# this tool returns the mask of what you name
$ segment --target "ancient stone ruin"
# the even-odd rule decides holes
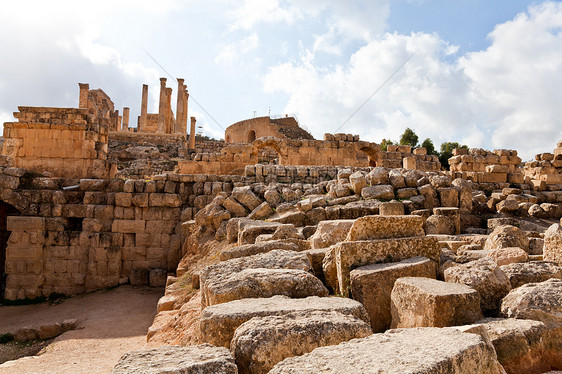
[[[0,298],[6,302],[42,300],[54,295],[70,296],[126,284],[162,287],[166,292],[155,307],[157,313],[147,333],[148,349],[126,353],[115,365],[113,373],[197,372],[202,373],[523,373],[541,373],[562,368],[562,140],[552,153],[543,153],[523,164],[516,150],[457,149],[449,160],[450,172],[422,147],[390,146],[385,150],[352,134],[328,134],[316,141],[292,116],[262,117],[241,121],[227,128],[224,142],[195,136],[195,117],[187,127],[188,92],[183,80],[178,78],[176,112],[172,112],[171,91],[162,77],[158,114],[147,113],[148,85],[143,85],[141,111],[135,128],[129,121],[129,108],[124,108],[121,117],[107,94],[81,83],[78,108],[17,107],[16,122],[5,123],[0,164]]]

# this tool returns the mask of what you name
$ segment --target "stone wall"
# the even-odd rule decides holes
[[[453,156],[449,160],[450,170],[454,177],[458,177],[480,183],[510,183],[519,184],[524,182],[524,176],[519,166],[521,162],[521,158],[517,156],[517,151],[501,149],[490,151],[475,148],[467,149],[460,148],[453,150]]]
[[[107,161],[107,139],[109,119],[93,117],[87,109],[63,108],[21,107],[14,115],[20,122],[4,123],[4,136],[5,140],[2,149],[2,154],[6,156],[8,164],[15,167],[24,168],[40,173],[48,172],[58,176],[73,177],[94,177],[101,178],[108,177],[110,173],[110,165]]]
[[[315,139],[307,131],[299,127],[297,120],[293,117],[273,119],[268,116],[249,119],[238,122],[228,127],[225,131],[225,139],[227,143],[250,143],[259,138],[264,137],[275,137],[281,139]]]
[[[387,145],[387,151],[381,152],[377,165],[389,168],[405,168],[411,170],[434,171],[440,171],[441,167],[438,156],[434,155],[427,155],[427,150],[422,147],[412,150],[412,147],[408,145]]]
[[[559,141],[556,148],[554,149],[553,153],[543,153],[535,155],[535,160],[525,163],[524,170],[525,176],[531,179],[532,183],[544,189],[544,185],[554,185],[558,184],[562,185],[562,141]]]

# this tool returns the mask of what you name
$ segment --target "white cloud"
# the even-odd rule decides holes
[[[232,67],[236,63],[240,62],[240,57],[254,50],[258,47],[259,43],[259,38],[256,33],[252,33],[246,37],[234,43],[225,45],[215,59],[215,63],[228,67]]]
[[[290,96],[285,111],[298,113],[300,120],[310,128],[316,137],[321,137],[323,132],[334,132],[362,102],[373,93],[410,54],[415,53],[411,61],[394,77],[339,131],[358,133],[365,139],[378,142],[385,138],[397,139],[406,127],[414,129],[421,139],[431,137],[437,147],[443,141],[460,141],[474,147],[518,149],[524,158],[531,158],[534,153],[552,150],[557,139],[562,139],[562,107],[559,103],[562,92],[562,4],[551,2],[529,8],[528,13],[519,15],[513,20],[497,26],[490,36],[491,44],[488,49],[451,60],[451,55],[458,53],[458,47],[449,44],[434,34],[416,33],[409,35],[389,34],[373,39],[354,53],[345,64],[323,69],[313,64],[313,52],[305,53],[301,61],[280,64],[270,69],[264,80],[265,92],[283,91]]]

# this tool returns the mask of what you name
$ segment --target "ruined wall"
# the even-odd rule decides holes
[[[554,149],[553,153],[543,153],[535,155],[535,160],[525,163],[524,170],[524,174],[537,186],[544,188],[544,185],[554,185],[558,184],[562,185],[562,141],[559,141],[556,148]]]
[[[94,177],[101,178],[108,177],[110,173],[110,165],[107,161],[107,138],[109,119],[105,118],[97,118],[88,113],[88,109],[64,108],[20,107],[14,115],[20,122],[4,123],[4,136],[5,140],[2,149],[2,154],[8,157],[8,164],[15,167],[24,168],[40,173],[48,172],[58,176],[75,177]]]
[[[181,257],[180,248],[181,240],[180,223],[192,219],[195,212],[207,205],[219,192],[232,190],[234,183],[242,181],[241,177],[236,178],[201,175],[191,176],[174,174],[157,176],[152,180],[88,179],[34,178],[21,169],[7,168],[0,172],[0,199],[18,209],[21,215],[8,217],[8,229],[11,233],[6,252],[6,272],[7,276],[5,298],[9,300],[47,296],[54,292],[70,295],[117,285],[120,281],[138,279],[137,272],[159,269],[174,271]]]
[[[461,148],[453,150],[453,156],[448,161],[450,166],[450,170],[453,176],[480,183],[524,183],[524,176],[519,166],[521,162],[521,158],[517,156],[517,151],[501,149],[490,151],[474,148],[468,149]]]
[[[437,155],[427,155],[427,150],[423,147],[412,150],[412,147],[408,145],[387,145],[387,151],[381,152],[377,165],[390,168],[405,168],[411,170],[434,171],[438,171],[442,168]]]
[[[228,143],[250,143],[261,137],[275,137],[281,139],[296,139],[300,138],[309,139],[314,139],[308,132],[299,127],[298,123],[294,117],[290,117],[274,119],[268,116],[249,119],[238,122],[228,127],[225,131],[225,141]]]

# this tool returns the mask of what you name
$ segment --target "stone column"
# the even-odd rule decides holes
[[[181,134],[185,136],[187,133],[187,129],[188,109],[188,102],[189,94],[187,90],[187,86],[185,85],[184,84],[183,91],[184,89],[183,100],[183,114],[181,126]]]
[[[184,94],[184,79],[180,78],[177,78],[178,86],[177,96],[176,115],[176,119],[173,133],[181,133],[182,124],[184,107],[183,106],[184,102],[183,98]]]
[[[121,115],[119,115],[117,121],[117,125],[115,131],[121,131],[122,129],[122,119],[123,119]]]
[[[173,125],[173,120],[174,114],[171,107],[171,103],[172,89],[167,87],[166,92],[166,115],[165,132],[168,134],[172,133]]]
[[[115,110],[114,113],[114,118],[109,130],[112,131],[118,131],[120,130],[121,122],[121,117],[119,114],[119,110]]]
[[[158,128],[157,133],[165,133],[166,109],[166,96],[167,92],[166,87],[166,78],[160,78],[160,94],[159,101],[158,124]]]
[[[79,89],[80,87],[79,96],[79,108],[88,108],[88,100],[89,84],[87,83],[79,83]]]
[[[140,132],[144,131],[146,127],[147,119],[147,112],[148,90],[148,85],[144,84],[143,85],[142,90],[141,109],[141,113],[137,128],[137,131]]]
[[[129,120],[130,108],[128,107],[124,107],[123,110],[122,131],[129,131]]]
[[[196,119],[195,117],[191,117],[191,126],[189,138],[189,149],[195,149],[195,135],[196,123]]]

